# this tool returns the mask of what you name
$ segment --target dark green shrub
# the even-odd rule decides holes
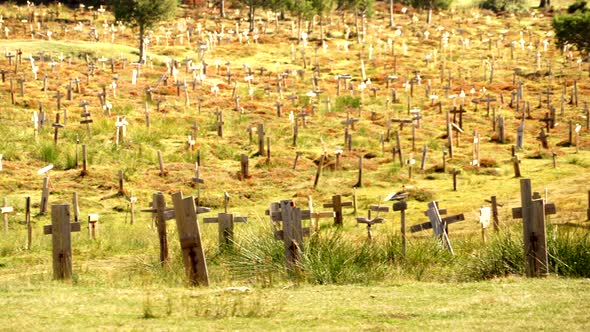
[[[527,7],[527,2],[524,0],[484,0],[480,5],[481,8],[491,10],[495,12],[517,12],[524,11]]]
[[[572,44],[576,46],[578,50],[587,52],[590,51],[590,11],[579,10],[572,14],[568,14],[558,15],[553,18],[552,24],[556,37],[556,43],[560,48],[567,44]]]

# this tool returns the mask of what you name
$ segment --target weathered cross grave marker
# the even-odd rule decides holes
[[[407,208],[407,202],[404,200],[408,197],[409,193],[405,192],[398,193],[393,193],[386,197],[384,201],[398,201],[394,203],[392,207],[393,211],[400,211],[401,228],[402,238],[402,254],[405,258],[406,254],[407,241],[406,234],[405,211]]]
[[[302,225],[302,219],[310,219],[310,211],[303,211],[300,209],[295,207],[292,201],[288,200],[284,200],[278,203],[273,203],[270,210],[267,211],[273,221],[277,222],[282,221],[282,229],[275,231],[275,239],[283,241],[284,245],[285,258],[288,271],[294,271],[300,258],[301,254],[304,250],[303,243],[303,236],[309,236],[310,232],[309,228],[304,228]]]
[[[202,244],[197,216],[199,212],[195,205],[195,200],[191,197],[183,198],[182,192],[172,193],[172,198],[174,207],[174,211],[183,258],[186,273],[191,286],[199,285],[208,286],[209,282],[208,273],[204,251]]]
[[[337,226],[341,226],[343,225],[343,221],[342,208],[345,207],[349,207],[353,206],[353,202],[348,201],[344,202],[342,202],[342,196],[340,195],[335,195],[333,196],[332,197],[332,202],[323,204],[324,209],[325,208],[332,208],[334,213],[334,225]]]
[[[163,266],[168,260],[168,246],[166,224],[166,220],[176,219],[178,227],[179,222],[176,213],[176,208],[168,208],[167,209],[164,194],[159,192],[152,195],[151,209],[143,209],[140,211],[152,213],[155,216],[160,245],[160,261]],[[195,214],[199,214],[209,212],[211,208],[201,207],[195,207]],[[188,213],[192,212],[186,212],[186,203],[182,203],[185,208],[184,212]],[[192,204],[195,205],[195,201],[191,196]],[[182,194],[179,192],[182,201]],[[181,235],[179,229],[179,236]],[[196,223],[196,216],[195,221]]]
[[[538,193],[532,193],[531,179],[520,179],[521,199],[521,207],[513,208],[512,213],[513,218],[523,218],[523,233],[525,260],[526,264],[525,268],[527,277],[535,277],[546,276],[548,272],[548,263],[546,233],[545,216],[556,213],[556,206],[552,203],[546,203]]]
[[[423,230],[432,228],[434,232],[434,235],[440,239],[445,247],[453,254],[453,250],[448,236],[448,230],[447,232],[448,225],[457,222],[464,220],[464,215],[462,214],[450,216],[443,218],[442,219],[441,214],[445,214],[447,210],[439,210],[437,202],[433,201],[433,202],[428,203],[428,209],[424,214],[429,217],[430,221],[428,222],[412,226],[409,230],[413,233]]]
[[[71,232],[80,232],[80,223],[70,223],[70,208],[69,204],[54,204],[51,208],[51,214],[52,224],[44,226],[44,235],[52,234],[53,254],[53,277],[60,280],[71,279],[72,275],[71,241]]]
[[[212,217],[204,218],[203,221],[205,223],[217,223],[219,231],[219,245],[221,249],[233,245],[234,223],[239,222],[247,222],[247,217],[241,217],[227,212],[227,203],[229,199],[229,195],[224,191],[224,198],[225,212],[219,213],[217,217]]]
[[[142,209],[141,212],[149,212],[154,214],[156,226],[158,233],[160,248],[160,262],[163,266],[168,262],[168,246],[166,226],[166,221],[174,218],[174,212],[172,209],[166,208],[165,198],[163,193],[154,193],[152,196],[152,204],[150,209]]]

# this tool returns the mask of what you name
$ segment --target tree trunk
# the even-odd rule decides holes
[[[302,18],[302,14],[299,14],[298,17],[298,25],[297,40],[297,44],[299,44],[301,39],[301,32]]]
[[[323,47],[324,41],[324,28],[323,15],[320,15],[319,21],[320,29],[320,38],[321,44]]]
[[[139,61],[140,63],[144,63],[145,59],[145,49],[144,40],[145,30],[145,26],[140,24],[139,27]]]
[[[355,27],[355,31],[357,35],[357,43],[361,43],[360,33],[359,29],[358,10],[355,10],[354,14]]]
[[[249,10],[249,30],[251,33],[254,29],[254,21],[255,7],[252,5],[250,5]]]
[[[393,0],[389,0],[389,23],[390,27],[394,27],[394,17],[393,12],[394,14],[394,9]]]
[[[220,0],[219,2],[220,18],[225,18],[225,17],[224,0]]]

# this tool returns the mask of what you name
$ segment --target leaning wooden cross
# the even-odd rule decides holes
[[[523,234],[525,257],[526,264],[525,269],[527,277],[535,277],[546,276],[548,273],[548,260],[545,221],[545,215],[556,214],[556,209],[555,204],[545,202],[538,193],[532,193],[531,183],[531,179],[520,179],[521,197],[522,207],[512,208],[512,214],[513,218],[523,218]]]
[[[52,224],[44,226],[44,235],[52,234],[53,256],[53,277],[60,280],[71,279],[72,275],[71,244],[71,232],[80,232],[80,223],[70,223],[70,204],[55,204],[51,206],[51,214]]]
[[[243,217],[237,216],[232,213],[227,213],[227,203],[229,199],[229,195],[224,191],[225,212],[219,213],[217,217],[213,217],[203,218],[203,223],[217,223],[219,231],[219,245],[221,249],[223,249],[228,246],[233,246],[234,223],[239,222],[248,222],[247,217]]]
[[[433,202],[428,203],[428,209],[424,214],[429,217],[429,222],[424,223],[412,226],[410,230],[412,233],[432,228],[434,232],[434,235],[440,239],[445,247],[453,254],[453,250],[449,238],[447,229],[448,225],[457,222],[465,220],[463,214],[454,215],[443,218],[440,216],[446,214],[446,210],[439,210],[437,202],[433,201]]]
[[[141,212],[149,212],[155,215],[156,223],[160,245],[160,264],[165,265],[168,260],[168,245],[167,238],[166,221],[176,218],[175,210],[172,208],[167,208],[163,193],[156,193],[152,196],[153,198],[150,209],[142,209]],[[206,213],[210,211],[210,208],[202,207],[198,207],[196,210],[196,214]]]
[[[205,256],[200,234],[199,225],[197,221],[198,209],[195,205],[195,200],[191,196],[184,198],[182,192],[175,192],[172,196],[174,211],[183,258],[186,273],[191,286],[199,285],[208,286],[209,284],[208,273]]]

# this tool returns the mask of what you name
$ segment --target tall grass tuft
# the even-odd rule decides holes
[[[522,235],[507,230],[505,233],[499,234],[469,258],[463,272],[463,277],[470,280],[483,280],[498,277],[503,277],[512,274],[523,274],[524,270],[524,255]]]
[[[242,279],[248,279],[253,282],[259,283],[263,286],[272,286],[274,278],[285,276],[285,269],[283,247],[283,243],[275,239],[269,227],[260,231],[250,230],[249,233],[243,235],[241,243],[235,243],[235,247],[228,259],[228,265],[230,271],[234,277]]]
[[[590,237],[587,232],[581,232],[577,230],[560,230],[555,227],[549,227],[547,237],[547,244],[550,270],[557,274],[568,277],[581,277],[586,278],[590,277]]]
[[[365,282],[373,280],[381,280],[387,268],[383,259],[384,256],[383,251],[384,247],[374,242],[358,241],[354,241],[348,238],[339,230],[333,230],[323,234],[317,234],[311,238],[308,244],[301,263],[302,270],[309,282],[320,284],[340,284]]]

